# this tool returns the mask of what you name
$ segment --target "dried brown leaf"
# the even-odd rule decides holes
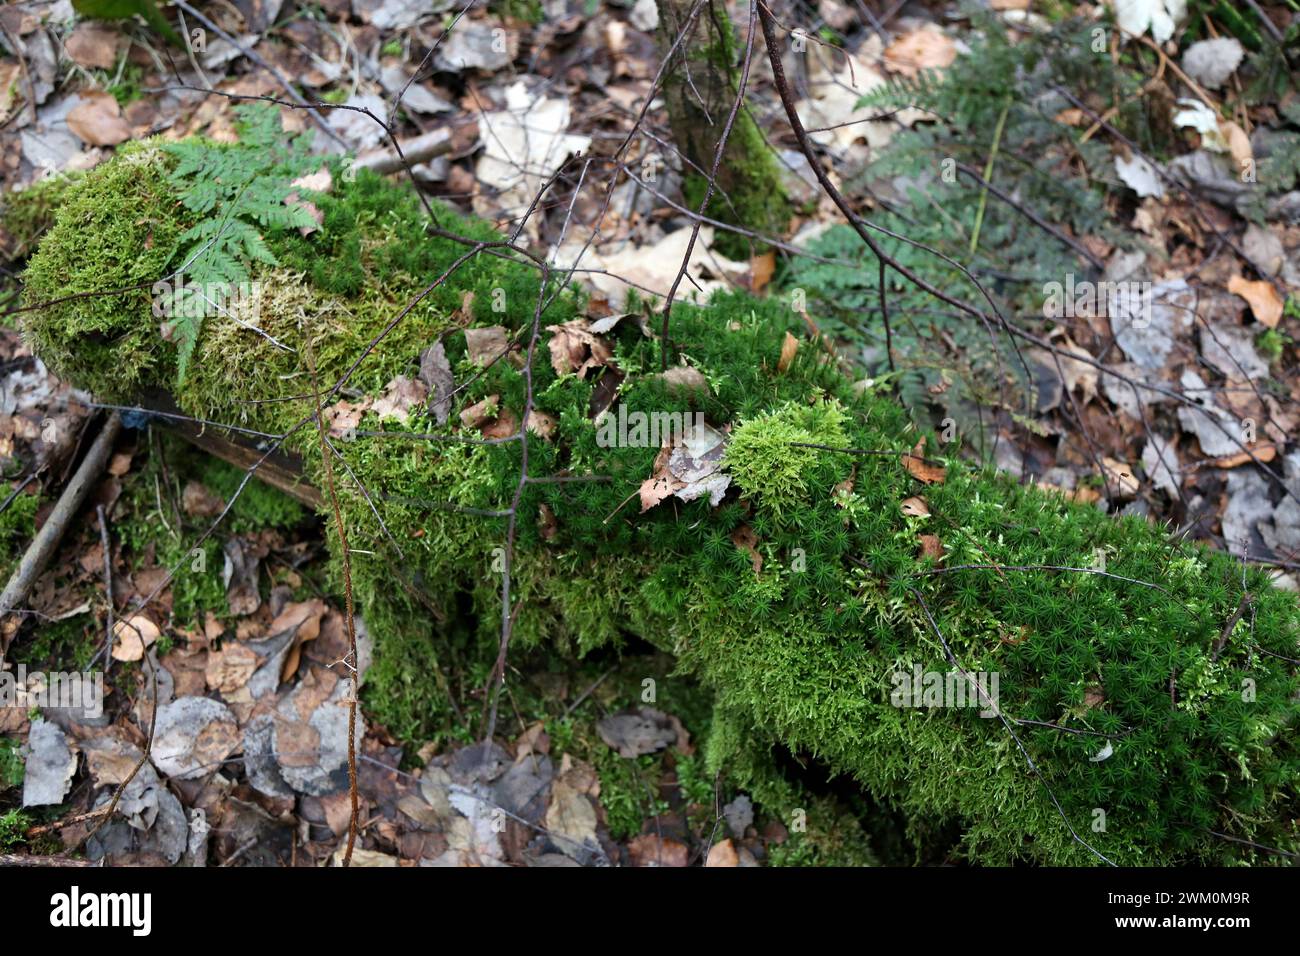
[[[799,346],[799,340],[789,332],[787,331],[784,338],[781,352],[777,367],[777,373],[784,373],[788,370],[794,359]]]
[[[1228,282],[1228,291],[1244,299],[1249,305],[1255,319],[1268,328],[1275,328],[1283,315],[1284,303],[1272,283],[1264,280],[1250,281],[1239,275],[1234,275]]]
[[[899,505],[904,515],[911,517],[925,517],[930,515],[930,511],[927,503],[923,497],[917,496],[913,496],[903,500]]]
[[[919,536],[920,548],[919,558],[923,559],[930,558],[938,561],[942,559],[945,553],[945,550],[938,536],[933,534],[923,534]]]
[[[907,471],[915,478],[927,484],[942,484],[946,479],[946,468],[929,462],[924,456],[925,440],[923,436],[917,443],[910,454],[902,456],[902,462]]]

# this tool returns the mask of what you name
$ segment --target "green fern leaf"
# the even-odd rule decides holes
[[[177,160],[169,177],[185,207],[198,221],[180,237],[186,249],[179,263],[184,282],[191,286],[177,296],[181,305],[171,325],[171,336],[178,349],[178,373],[182,384],[198,339],[204,315],[220,310],[224,292],[250,280],[250,266],[257,263],[273,267],[279,263],[262,234],[266,231],[286,231],[316,225],[309,212],[300,205],[287,204],[293,180],[320,162],[309,154],[310,135],[285,136],[276,108],[264,103],[245,103],[234,107],[239,143],[227,144],[200,141],[171,144],[165,147]]]

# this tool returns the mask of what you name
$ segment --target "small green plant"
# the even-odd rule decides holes
[[[105,89],[114,97],[122,109],[143,97],[144,75],[143,68],[137,64],[128,62],[121,65],[121,71]]]
[[[0,815],[0,851],[9,852],[19,848],[26,843],[25,831],[32,825],[30,818],[24,811],[17,809],[12,809]]]
[[[531,376],[533,407],[557,424],[550,441],[528,442],[529,475],[609,476],[610,481],[530,482],[520,498],[510,585],[519,602],[511,653],[548,648],[568,658],[645,639],[716,697],[718,707],[703,747],[709,774],[724,774],[792,832],[790,859],[810,863],[795,834],[829,834],[828,854],[866,859],[839,808],[821,809],[800,789],[745,773],[744,747],[814,761],[864,795],[906,817],[910,833],[931,841],[924,855],[1000,864],[1015,862],[1132,864],[1266,862],[1266,847],[1300,851],[1296,803],[1297,601],[1227,555],[1192,546],[1137,518],[1123,520],[950,459],[945,480],[923,486],[894,454],[847,454],[914,448],[918,432],[892,397],[860,389],[810,341],[780,364],[785,338],[805,328],[787,302],[736,292],[674,307],[671,335],[712,387],[690,401],[730,438],[725,461],[738,491],[719,503],[674,500],[642,512],[628,506],[654,468],[659,448],[601,446],[590,411],[600,378],[557,373],[541,349]],[[367,704],[402,740],[429,739],[451,711],[443,674],[472,689],[489,683],[499,639],[502,576],[492,565],[506,522],[480,516],[512,501],[523,462],[518,444],[393,442],[395,431],[424,436],[438,425],[422,406],[405,423],[368,414],[385,436],[359,435],[340,449],[356,482],[339,482],[351,542],[384,557],[352,565],[353,594],[377,640]],[[301,346],[306,308],[321,379],[338,379],[420,285],[464,258],[465,244],[423,231],[424,215],[413,193],[362,173],[319,201],[326,227],[308,238],[287,230],[267,236],[282,269],[255,262],[257,274],[279,280],[262,318],[267,332]],[[158,185],[157,145],[144,144],[91,171],[70,197],[27,270],[28,292],[40,302],[74,291],[115,290],[121,249],[150,259],[138,222],[165,238],[166,218],[186,213]],[[302,395],[302,360],[227,322],[206,326],[177,404],[189,414],[280,432],[313,409]],[[547,290],[521,261],[483,254],[471,259],[383,340],[349,384],[375,396],[432,342],[444,339],[451,367],[468,373],[458,313],[468,291],[482,304],[499,288],[511,310],[471,317],[522,334]],[[146,354],[132,381],[119,374],[156,326],[139,301],[85,296],[75,306],[38,309],[22,320],[29,342],[89,389],[166,388],[175,376]],[[949,670],[949,650],[970,671],[1002,674],[999,707],[1015,725],[983,719],[971,708],[900,707],[889,694],[897,672]],[[619,399],[635,411],[665,407],[656,346],[627,323],[610,333],[623,375]],[[604,751],[611,813],[625,834],[656,807],[654,770]],[[489,397],[522,418],[528,383],[504,361],[463,389],[464,408]],[[541,327],[582,319],[585,303],[557,289]],[[303,433],[288,441],[320,482],[320,446]],[[921,530],[940,535],[947,557],[940,575],[918,541]],[[471,238],[494,234],[442,208],[439,219]],[[1100,548],[1109,556],[1109,575],[1084,574]],[[419,596],[394,585],[398,569],[418,576]],[[1251,614],[1222,637],[1247,591]],[[382,525],[361,488],[384,494]],[[839,488],[850,478],[858,504],[846,510]],[[902,506],[923,493],[928,517]],[[336,589],[340,545],[330,523]],[[1110,825],[1093,828],[1099,808]]]
[[[303,205],[285,203],[294,188],[290,182],[317,161],[309,156],[310,135],[286,138],[275,108],[261,103],[235,106],[239,144],[222,144],[201,140],[188,140],[163,147],[178,161],[168,176],[182,203],[199,221],[179,237],[182,243],[192,243],[184,251],[179,273],[189,281],[178,286],[170,332],[178,349],[178,377],[183,382],[205,315],[211,307],[211,289],[231,289],[250,280],[249,265],[254,262],[272,266],[280,264],[258,229],[285,230],[315,227],[314,219]]]
[[[0,738],[0,791],[19,786],[24,780],[25,761],[22,755],[19,741],[9,738]]]
[[[1290,319],[1300,320],[1300,295],[1293,294],[1288,297],[1284,306],[1284,315]]]
[[[1256,340],[1256,346],[1271,365],[1281,360],[1285,347],[1293,341],[1285,332],[1277,328],[1269,328],[1260,333]],[[1295,298],[1293,297],[1288,300],[1288,311],[1292,308]]]

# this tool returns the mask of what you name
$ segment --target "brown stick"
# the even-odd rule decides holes
[[[36,580],[44,570],[72,520],[103,471],[122,425],[120,415],[114,411],[108,419],[51,513],[29,546],[0,596],[0,664],[13,633],[17,632],[17,618],[6,620],[10,613],[25,601]]]
[[[345,593],[345,624],[349,647],[347,665],[351,672],[352,683],[348,714],[348,768],[350,815],[346,848],[341,864],[344,869],[350,866],[358,833],[359,802],[356,753],[356,727],[360,674],[358,666],[359,659],[355,622],[349,543],[334,479],[333,465],[314,355],[310,339],[306,339],[306,357],[312,385],[316,422],[320,441],[325,483],[338,534]]]
[[[355,168],[365,168],[380,174],[392,173],[403,169],[406,164],[415,165],[448,153],[452,151],[453,141],[450,129],[445,128],[400,142],[401,153],[394,149],[380,149],[362,154],[355,162]]]
[[[95,867],[101,865],[93,861],[65,856],[34,856],[15,854],[0,854],[0,867]]]

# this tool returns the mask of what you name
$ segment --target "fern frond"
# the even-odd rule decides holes
[[[286,204],[294,180],[320,161],[309,154],[310,136],[306,134],[286,138],[276,109],[264,103],[238,104],[234,109],[240,141],[234,145],[193,140],[164,146],[177,160],[169,178],[179,192],[182,204],[198,221],[180,237],[187,244],[180,266],[188,281],[200,290],[235,286],[250,280],[249,268],[254,262],[274,267],[279,263],[264,238],[263,231],[285,231],[316,225],[307,210],[300,205]],[[178,297],[182,305],[171,325],[172,338],[178,348],[178,372],[182,383],[201,330],[203,316],[214,307],[206,292],[185,291]]]

